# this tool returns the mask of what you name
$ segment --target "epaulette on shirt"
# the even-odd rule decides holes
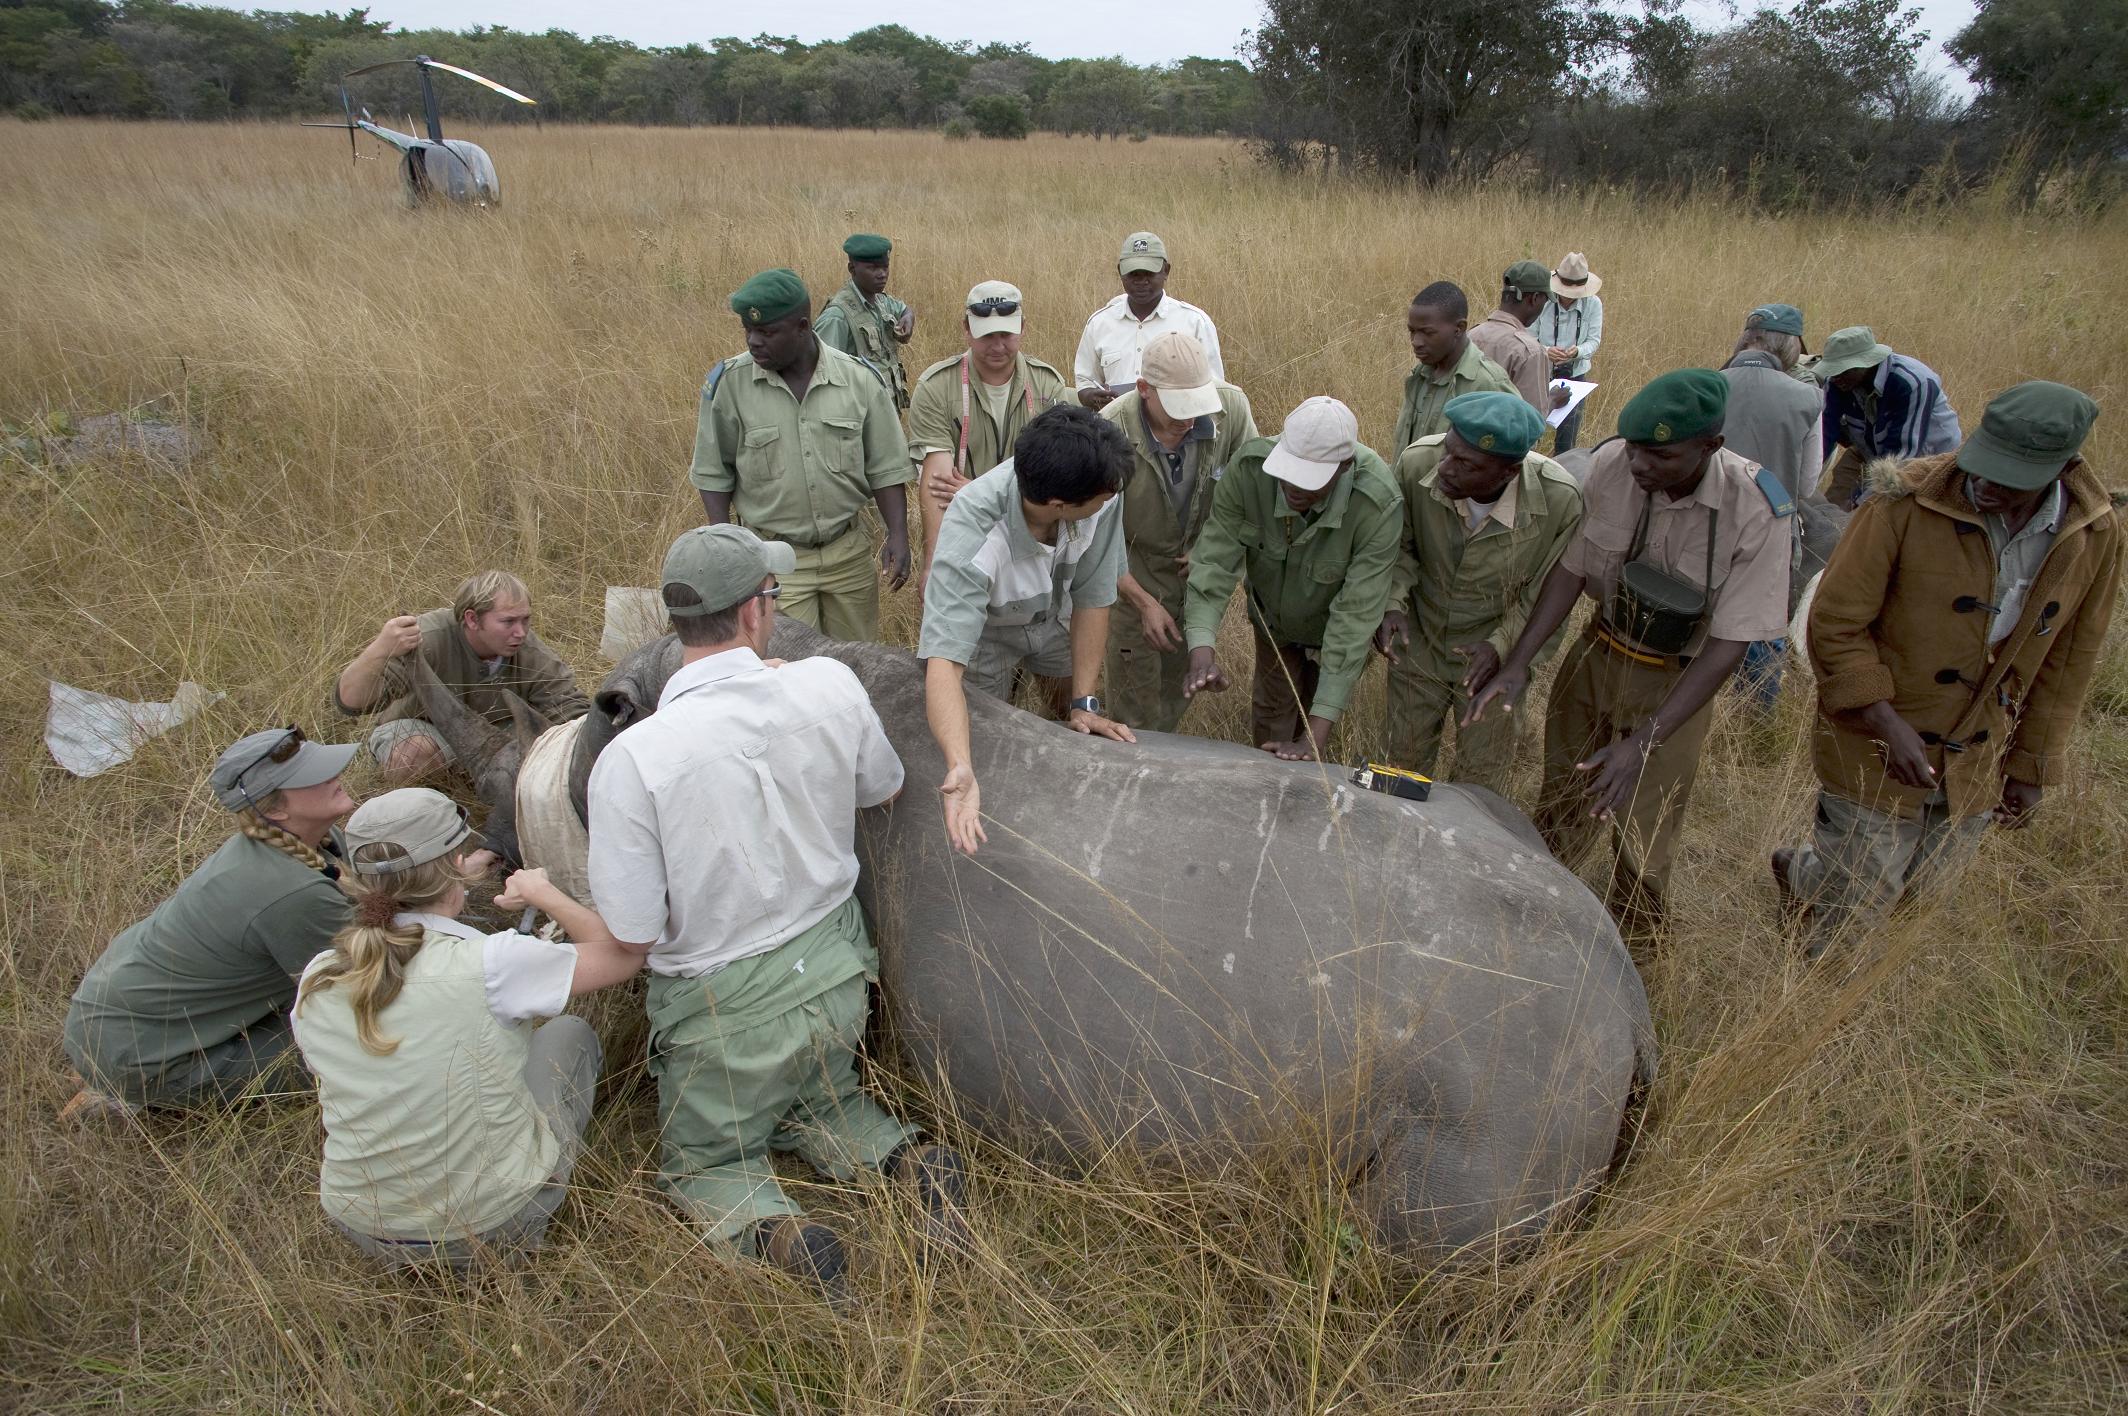
[[[1794,500],[1772,471],[1764,467],[1757,467],[1754,478],[1758,488],[1767,501],[1776,518],[1792,517],[1796,510]]]
[[[713,365],[706,375],[701,390],[701,398],[706,401],[712,397],[732,361],[728,358]]]

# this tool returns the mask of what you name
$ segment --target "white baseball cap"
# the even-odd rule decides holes
[[[1201,342],[1185,332],[1175,331],[1156,338],[1144,348],[1139,376],[1158,392],[1160,406],[1167,416],[1180,422],[1219,412],[1220,406],[1216,382]]]
[[[1023,298],[1019,288],[1006,282],[991,280],[978,283],[970,289],[965,304],[970,337],[978,337],[997,332],[1021,333],[1024,322]],[[978,305],[990,312],[978,313]]]
[[[1288,415],[1278,440],[1263,462],[1264,472],[1305,492],[1319,490],[1330,482],[1342,464],[1356,456],[1358,427],[1355,413],[1341,401],[1326,395],[1308,398]]]

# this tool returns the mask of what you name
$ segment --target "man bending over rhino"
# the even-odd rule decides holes
[[[518,576],[492,569],[474,575],[460,585],[451,606],[387,619],[375,638],[338,676],[334,700],[341,714],[357,716],[380,711],[381,720],[369,736],[367,746],[389,785],[405,784],[457,764],[457,754],[437,727],[423,718],[415,696],[416,657],[424,661],[447,690],[488,723],[508,729],[516,722],[512,695],[543,721],[523,725],[533,731],[582,716],[590,707],[569,666],[544,645],[531,628],[530,593]]]

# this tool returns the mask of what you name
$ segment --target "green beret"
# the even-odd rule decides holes
[[[1703,368],[1687,368],[1666,373],[1651,381],[1626,404],[1618,416],[1618,433],[1630,443],[1661,446],[1685,441],[1719,429],[1726,410],[1729,385],[1719,372]]]
[[[854,260],[874,262],[886,259],[892,250],[892,241],[883,235],[871,233],[857,233],[848,237],[842,246],[844,253]]]
[[[1463,441],[1481,453],[1520,462],[1543,434],[1545,422],[1521,396],[1503,392],[1471,392],[1450,399],[1444,410],[1446,420]]]
[[[758,273],[731,295],[729,301],[731,307],[747,326],[757,326],[782,319],[794,313],[810,311],[811,301],[806,286],[795,272],[786,268],[775,268]]]

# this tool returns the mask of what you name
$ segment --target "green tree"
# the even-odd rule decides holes
[[[1145,126],[1151,113],[1152,89],[1146,72],[1119,58],[1064,61],[1049,89],[1043,111],[1047,126],[1068,134],[1085,133],[1112,138]]]
[[[1979,91],[1975,112],[2003,141],[2022,139],[2037,142],[2042,158],[2079,163],[2095,159],[2128,157],[2128,0],[1982,0],[1977,17],[1947,43],[1947,51],[1971,76]]]
[[[997,139],[1025,139],[1033,128],[1032,118],[1025,100],[1020,94],[992,94],[976,95],[964,104],[965,117],[982,137]]]

